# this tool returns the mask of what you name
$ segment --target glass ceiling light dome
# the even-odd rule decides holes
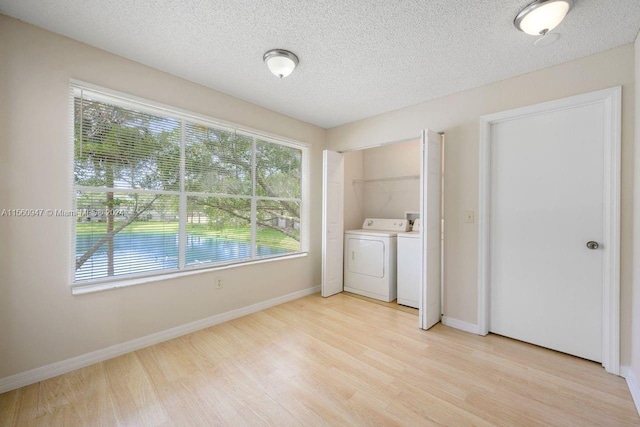
[[[523,9],[514,19],[514,24],[519,30],[531,35],[545,35],[559,25],[573,6],[574,0],[536,0]]]
[[[289,51],[281,49],[274,49],[268,51],[264,54],[263,59],[270,71],[275,75],[281,78],[286,77],[291,74],[299,63],[298,57],[293,53]]]

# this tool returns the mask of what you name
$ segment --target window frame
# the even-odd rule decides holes
[[[77,218],[72,217],[69,267],[71,288],[73,295],[156,281],[171,279],[200,273],[307,256],[309,249],[309,150],[310,144],[189,111],[74,79],[69,79],[69,87],[70,165],[71,209],[77,209],[76,193],[79,189],[83,191],[102,191],[107,189],[75,185],[75,159],[74,155],[75,141],[75,122],[74,107],[75,97],[83,91],[89,92],[93,100],[137,111],[180,121],[182,128],[180,145],[181,157],[181,178],[179,191],[163,190],[117,189],[118,192],[138,192],[146,194],[173,194],[179,196],[179,259],[178,268],[79,281],[75,281],[76,241]],[[187,197],[197,194],[184,190],[184,172],[185,126],[188,123],[236,134],[252,139],[253,167],[253,178],[252,195],[236,195],[251,200],[252,209],[251,232],[251,255],[249,259],[193,264],[186,264],[186,225]],[[255,218],[255,205],[261,200],[279,200],[294,201],[300,203],[300,250],[278,255],[256,256],[255,251],[257,225]],[[256,152],[258,141],[262,141],[296,149],[301,151],[301,169],[300,198],[258,196],[255,184]],[[236,197],[231,194],[219,194],[218,197]]]

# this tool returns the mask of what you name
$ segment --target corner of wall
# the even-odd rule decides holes
[[[634,196],[633,213],[633,252],[632,259],[636,260],[640,255],[640,219],[638,215],[640,211],[640,32],[635,39],[635,65],[634,76],[635,96],[634,125],[634,169],[633,192]],[[638,411],[640,414],[640,290],[640,264],[633,263],[631,298],[632,296],[631,311],[632,324],[631,329],[631,364],[625,376]]]

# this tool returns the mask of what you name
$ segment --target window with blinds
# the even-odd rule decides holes
[[[75,239],[74,282],[79,285],[139,276],[154,275],[243,262],[304,252],[306,237],[305,192],[307,148],[303,145],[276,139],[229,127],[170,108],[72,85],[74,165],[74,191],[76,210],[74,234]]]

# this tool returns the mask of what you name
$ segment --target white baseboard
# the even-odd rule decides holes
[[[626,366],[622,365],[620,367],[620,372],[619,376],[620,376],[626,379],[630,371],[630,366]]]
[[[127,353],[181,336],[240,317],[319,292],[320,285],[309,288],[247,306],[232,310],[199,320],[145,336],[108,347],[58,362],[6,377],[0,379],[0,394],[12,390],[44,380],[84,367]]]
[[[640,382],[638,377],[634,373],[629,366],[620,366],[620,375],[626,379],[629,389],[637,410],[640,416]]]
[[[444,325],[461,330],[467,332],[479,335],[479,329],[477,324],[474,324],[457,319],[445,316],[443,316],[441,321]]]

